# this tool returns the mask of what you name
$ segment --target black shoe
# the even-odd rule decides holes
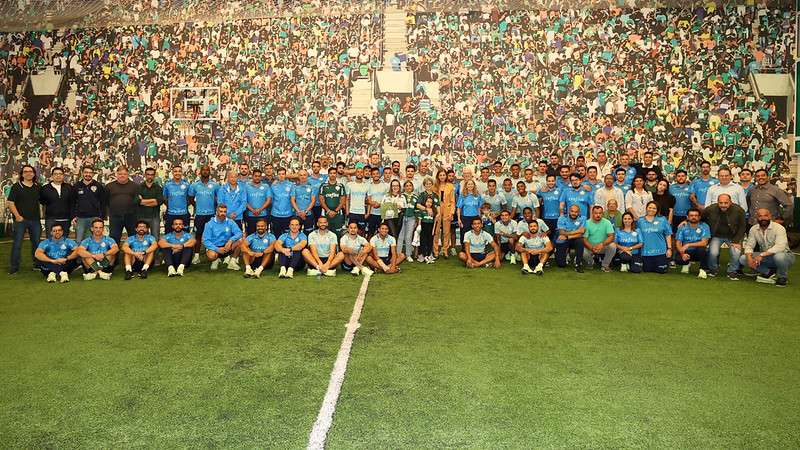
[[[778,278],[775,283],[775,286],[780,287],[786,287],[788,282],[788,279],[786,278]]]
[[[576,265],[575,267],[575,271],[578,273],[584,273],[584,269],[583,269],[582,265]]]
[[[146,279],[148,275],[148,271],[146,270],[141,270],[143,271],[139,272],[139,275],[138,275],[140,279]]]
[[[126,270],[124,279],[127,280],[131,280],[133,277],[133,272],[129,271],[127,271]]]
[[[733,281],[737,281],[740,279],[737,273],[735,272],[728,272],[727,275],[728,279]]]

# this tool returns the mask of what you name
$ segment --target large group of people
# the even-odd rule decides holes
[[[468,169],[458,179],[454,170],[425,165],[400,167],[399,160],[383,167],[379,153],[370,155],[368,164],[338,164],[325,169],[316,161],[307,169],[289,172],[283,167],[252,168],[244,162],[220,181],[211,178],[209,166],[202,166],[194,179],[186,179],[180,165],[173,166],[170,179],[159,184],[151,167],[141,185],[130,179],[127,166],[117,167],[115,182],[97,183],[92,166],[83,167],[81,177],[68,183],[61,168],[52,169],[49,183],[38,184],[34,166],[24,165],[7,199],[16,224],[9,273],[20,270],[22,242],[26,234],[31,238],[34,265],[51,282],[67,282],[71,271],[82,265],[84,279],[109,279],[117,265],[124,265],[125,279],[146,278],[149,270],[162,259],[169,276],[181,276],[204,256],[214,271],[222,264],[234,271],[244,270],[244,277],[257,278],[277,264],[279,278],[291,278],[305,266],[309,275],[335,276],[337,268],[353,274],[400,273],[402,263],[430,263],[455,255],[470,269],[522,263],[521,273],[541,275],[550,265],[582,272],[595,266],[602,271],[667,273],[672,265],[689,274],[692,263],[698,263],[697,276],[703,279],[717,275],[721,248],[726,245],[730,256],[725,275],[736,281],[750,268],[758,281],[785,287],[793,258],[785,227],[793,218],[793,198],[771,183],[766,170],[740,172],[740,183],[733,182],[730,169],[722,168],[712,177],[709,162],[701,163],[701,174],[690,181],[685,171],[677,171],[671,181],[649,155],[641,162],[630,162],[625,156],[601,178],[602,164],[562,164],[557,153],[533,166],[504,166],[501,160],[480,169],[478,176]],[[43,240],[39,233],[43,220],[48,234]],[[76,240],[68,238],[73,227]]]

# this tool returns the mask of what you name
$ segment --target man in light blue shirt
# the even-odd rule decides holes
[[[580,215],[580,207],[576,204],[569,206],[568,215],[560,217],[557,222],[556,255],[555,257],[557,266],[563,268],[567,266],[567,258],[571,248],[575,253],[575,270],[579,273],[583,273],[583,259],[584,245],[583,238],[585,231],[585,218]]]
[[[368,183],[367,200],[367,211],[369,209],[367,229],[367,236],[375,235],[378,231],[378,227],[381,222],[381,215],[380,210],[381,202],[388,192],[389,185],[383,182],[379,168],[373,167],[371,170],[371,176],[372,180]]]
[[[200,178],[192,184],[189,189],[189,195],[191,202],[194,206],[194,214],[195,212],[194,224],[195,236],[202,236],[205,228],[205,224],[213,218],[215,213],[217,193],[220,187],[218,183],[210,178],[211,170],[207,164],[200,168]],[[199,255],[201,244],[201,239],[193,239],[194,245],[194,252],[192,264],[199,264]],[[183,221],[183,229],[187,230],[189,226],[189,222]],[[175,230],[174,223],[172,229]]]
[[[710,187],[719,184],[719,181],[715,178],[710,176],[711,166],[710,162],[704,160],[701,164],[701,175],[694,179],[691,183],[691,194],[690,198],[694,206],[701,211],[705,208],[707,194]]]
[[[711,233],[709,225],[701,221],[701,212],[695,208],[691,208],[687,213],[687,220],[683,225],[679,226],[675,236],[675,246],[674,259],[676,264],[682,266],[681,273],[688,274],[690,270],[691,261],[696,261],[700,263],[698,278],[703,279],[707,278],[708,263],[707,252],[707,247],[711,238]]]
[[[149,223],[140,219],[136,224],[134,236],[129,236],[122,246],[123,258],[125,266],[125,280],[131,280],[136,272],[141,279],[147,279],[148,271],[154,259],[155,253],[158,248],[157,241],[153,235],[149,233]]]
[[[338,238],[336,234],[328,229],[329,222],[327,217],[322,216],[317,219],[317,229],[309,234],[308,239],[308,246],[302,251],[302,255],[309,267],[308,272],[308,276],[324,275],[330,277],[336,276],[336,268],[344,259],[344,253],[337,251]]]
[[[267,211],[272,199],[272,195],[270,186],[262,182],[262,172],[258,169],[252,170],[252,181],[246,185],[247,201],[246,209],[244,214],[246,234],[253,234],[256,230],[256,222],[267,217]]]
[[[218,205],[225,205],[228,218],[235,222],[241,231],[243,221],[243,216],[247,206],[247,192],[244,186],[240,185],[238,179],[238,172],[231,170],[227,174],[227,183],[221,186],[217,194],[217,201]]]
[[[483,224],[480,217],[474,217],[471,222],[471,230],[465,233],[464,238],[463,250],[458,255],[459,259],[464,262],[467,268],[492,267],[499,269],[501,264],[500,254],[500,250],[498,245],[490,234],[483,230]],[[487,246],[491,247],[492,251],[486,252]]]
[[[249,235],[241,241],[241,249],[245,265],[245,278],[259,278],[264,269],[270,269],[274,261],[274,249],[276,238],[273,234],[267,231],[267,223],[265,219],[261,218],[256,220],[255,228],[255,232]],[[253,174],[254,180],[256,171]]]
[[[673,208],[673,215],[672,226],[673,232],[677,231],[678,225],[685,221],[689,210],[693,206],[690,199],[691,193],[691,186],[688,182],[687,174],[685,170],[679,170],[675,172],[675,182],[669,186],[669,192],[675,199],[675,204]]]
[[[189,233],[185,231],[186,227],[181,219],[176,219],[173,223],[173,227],[175,231],[168,233],[161,238],[158,243],[164,257],[164,261],[167,266],[168,277],[178,276],[182,278],[185,269],[189,264],[192,259],[193,251],[196,239]]]
[[[570,186],[564,188],[560,199],[560,207],[563,215],[566,215],[569,208],[574,205],[579,206],[579,215],[585,219],[588,215],[589,210],[592,205],[593,201],[592,193],[582,187],[580,177],[576,174],[572,174],[570,177]]]
[[[78,243],[71,239],[64,237],[64,226],[59,223],[54,223],[50,228],[50,238],[40,242],[36,250],[34,255],[39,262],[39,267],[49,284],[57,281],[57,276],[60,283],[64,283],[69,282],[69,275],[78,265],[77,261],[79,257],[78,252]]]
[[[167,208],[164,218],[165,228],[165,232],[169,232],[173,230],[172,225],[172,220],[177,217],[181,217],[185,223],[189,223],[190,218],[188,209],[189,201],[189,184],[182,176],[182,167],[178,165],[172,168],[172,179],[166,182],[163,187],[163,192],[164,202]]]
[[[401,272],[399,266],[405,259],[405,255],[397,252],[397,243],[395,238],[389,234],[389,229],[388,224],[383,223],[379,225],[377,234],[370,239],[370,244],[372,248],[371,256],[367,258],[367,263],[376,270],[388,274],[393,274]]]
[[[276,236],[280,236],[288,230],[290,220],[294,212],[291,201],[292,194],[294,191],[294,184],[286,178],[286,169],[282,168],[277,168],[277,178],[272,186],[272,191],[271,232]]]
[[[346,206],[348,223],[356,223],[360,232],[366,231],[366,223],[367,219],[366,204],[369,188],[368,184],[364,180],[364,171],[363,167],[360,163],[356,166],[355,173],[355,180],[346,183],[347,206]]]
[[[98,277],[104,280],[110,280],[114,269],[114,264],[119,248],[116,242],[111,238],[105,234],[105,225],[102,219],[97,218],[91,221],[91,234],[81,242],[78,248],[78,253],[82,260],[84,271],[83,277],[85,281],[93,280]]]
[[[218,204],[215,217],[207,223],[202,238],[203,244],[206,249],[206,255],[211,264],[211,270],[217,270],[219,265],[220,258],[223,258],[223,262],[227,265],[230,270],[239,270],[238,259],[240,251],[239,241],[242,237],[242,230],[235,222],[228,217],[227,207],[223,204]]]
[[[291,197],[292,206],[296,216],[300,219],[302,228],[306,234],[312,231],[316,220],[313,212],[317,204],[317,197],[319,193],[319,186],[311,184],[306,170],[302,170],[298,172],[298,179],[297,184],[293,186],[293,191]]]

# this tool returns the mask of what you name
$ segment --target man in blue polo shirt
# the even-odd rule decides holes
[[[703,279],[707,279],[707,248],[711,235],[710,227],[705,223],[701,221],[701,214],[699,210],[695,208],[690,208],[687,213],[687,219],[685,223],[679,227],[675,236],[675,246],[674,259],[677,264],[682,266],[681,272],[685,274],[689,274],[691,262],[696,261],[700,263],[698,278]]]
[[[39,267],[47,282],[52,283],[58,281],[61,283],[69,282],[69,274],[77,267],[78,251],[78,243],[71,239],[64,237],[64,227],[59,223],[54,223],[50,229],[50,238],[40,242],[35,252],[36,259],[40,262]]]
[[[213,218],[215,213],[217,193],[220,187],[218,183],[210,178],[211,170],[207,164],[200,168],[200,178],[192,184],[189,189],[189,195],[191,202],[194,206],[194,214],[195,212],[194,224],[195,236],[202,236],[205,228],[205,224]],[[200,260],[201,239],[193,239],[194,245],[192,264],[199,264]],[[186,230],[189,226],[189,222],[182,221],[183,229]],[[175,230],[174,221],[173,223],[173,230]]]
[[[379,225],[377,234],[371,238],[369,242],[372,248],[371,256],[367,258],[367,263],[375,269],[384,273],[389,274],[400,273],[399,265],[405,260],[405,255],[397,252],[397,243],[394,237],[389,234],[389,229],[388,224],[383,223]]]
[[[155,253],[158,247],[156,238],[149,233],[149,224],[145,221],[139,220],[136,225],[134,236],[129,236],[122,246],[123,258],[125,266],[125,280],[129,280],[133,278],[134,272],[138,273],[138,276],[143,279],[147,278],[149,268],[153,261]]]
[[[308,178],[308,183],[311,185],[313,192],[320,194],[320,188],[328,179],[328,175],[320,172],[322,168],[320,161],[313,161],[311,167],[311,173]],[[314,207],[312,209],[313,216],[315,220],[322,215],[322,207],[318,200],[317,200]]]
[[[242,240],[241,248],[242,254],[245,264],[245,278],[259,278],[264,269],[270,269],[274,261],[274,248],[276,237],[271,233],[267,231],[267,223],[265,219],[258,219],[256,223],[256,231]],[[255,178],[255,170],[253,173]]]
[[[556,252],[555,258],[558,267],[563,268],[567,266],[567,258],[571,248],[575,253],[575,268],[576,272],[583,273],[583,259],[584,243],[583,238],[585,231],[585,218],[580,215],[580,209],[578,205],[571,205],[568,211],[568,215],[559,217],[557,225]]]
[[[217,193],[217,204],[226,206],[228,218],[232,220],[241,231],[244,218],[244,213],[247,207],[247,191],[245,186],[239,184],[238,180],[239,176],[236,171],[230,170],[227,174],[227,182],[220,187]]]
[[[303,257],[309,266],[308,273],[309,276],[323,275],[331,277],[336,276],[336,268],[344,259],[344,252],[337,252],[338,238],[336,234],[328,229],[329,222],[327,217],[322,216],[317,219],[317,229],[308,235],[308,246],[302,252]]]
[[[627,193],[631,188],[631,184],[626,180],[627,173],[625,169],[620,168],[615,171],[615,179],[614,186],[618,188],[622,191],[623,199]]]
[[[463,250],[458,255],[459,259],[464,262],[467,268],[492,267],[499,269],[501,264],[499,247],[491,235],[482,229],[483,225],[482,220],[478,217],[472,219],[471,224],[471,230],[465,233],[464,238]],[[487,246],[493,249],[487,253]]]
[[[690,197],[692,193],[691,185],[688,181],[686,170],[679,170],[675,172],[675,182],[669,186],[669,192],[675,199],[675,203],[673,209],[673,213],[672,226],[673,232],[677,232],[678,225],[685,221],[689,210],[692,206]]]
[[[579,213],[580,217],[586,218],[593,201],[592,192],[583,188],[580,177],[576,174],[572,174],[570,177],[570,186],[563,189],[560,200],[560,207],[563,215],[566,215],[570,207],[574,205],[579,206]]]
[[[720,184],[718,180],[710,175],[711,165],[709,161],[703,161],[700,166],[701,174],[691,182],[691,196],[690,198],[694,207],[701,211],[705,208],[706,197],[709,189],[711,186]]]
[[[185,224],[188,224],[190,219],[188,207],[189,203],[189,183],[183,179],[182,172],[182,167],[178,165],[172,168],[172,179],[166,182],[163,187],[163,192],[164,202],[167,208],[164,218],[165,228],[165,232],[173,231],[172,222],[174,218],[178,217],[182,218]]]
[[[168,277],[178,276],[182,278],[186,266],[191,262],[196,239],[189,233],[185,231],[185,225],[181,219],[176,219],[173,223],[174,231],[168,233],[161,238],[158,243],[164,257],[165,264],[167,265]]]
[[[223,261],[227,265],[230,270],[241,270],[237,262],[240,251],[239,241],[242,237],[242,230],[236,223],[227,216],[227,207],[223,204],[219,204],[217,208],[215,217],[207,223],[202,239],[206,250],[206,255],[211,264],[211,270],[217,270],[219,265],[220,258],[224,258]]]
[[[624,184],[630,186],[634,178],[637,174],[637,170],[635,166],[630,165],[630,158],[628,154],[624,153],[619,156],[619,160],[620,164],[616,168],[615,172],[621,169],[625,171]]]
[[[556,186],[556,177],[553,175],[547,175],[545,185],[538,193],[541,200],[542,210],[542,218],[547,225],[549,230],[548,236],[552,242],[555,240],[558,220],[561,215],[561,208],[560,201],[563,189]]]
[[[110,280],[112,275],[116,258],[119,248],[116,242],[111,238],[104,234],[105,228],[104,223],[102,219],[96,218],[91,222],[90,235],[81,242],[78,248],[78,253],[82,260],[84,271],[83,277],[85,281],[93,280],[98,277],[104,280]]]
[[[247,203],[244,215],[246,234],[253,234],[256,230],[256,224],[259,220],[267,218],[267,211],[272,199],[271,187],[262,181],[262,172],[258,169],[252,170],[252,181],[246,185]]]
[[[295,215],[300,219],[302,228],[305,233],[309,233],[313,230],[316,219],[313,211],[315,210],[317,202],[317,197],[319,193],[319,186],[312,185],[309,181],[308,172],[305,170],[299,170],[297,184],[293,186],[293,191],[291,195],[291,202]]]
[[[286,178],[286,169],[282,168],[277,168],[277,180],[273,183],[272,188],[271,232],[276,236],[280,236],[288,230],[290,220],[294,212],[291,201],[292,194],[294,190],[294,184]]]

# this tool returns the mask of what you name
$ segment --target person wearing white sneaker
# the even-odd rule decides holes
[[[328,276],[335,276],[335,269],[344,259],[344,254],[341,252],[337,252],[337,238],[336,234],[328,229],[329,222],[327,217],[321,216],[316,220],[317,229],[309,234],[308,241],[308,246],[302,250],[302,256],[309,267],[307,275],[314,276],[321,274]]]
[[[552,243],[546,234],[539,231],[539,225],[537,221],[531,221],[528,225],[528,232],[520,237],[515,250],[521,255],[523,265],[522,274],[535,274],[539,275],[543,274],[543,267],[553,250]],[[536,262],[536,269],[531,271],[530,266],[532,262]]]
[[[84,274],[92,273],[94,275],[84,279],[93,279],[98,276],[102,279],[106,280],[110,279],[114,267],[113,265],[119,250],[117,243],[110,237],[104,234],[105,228],[104,221],[99,218],[94,218],[91,223],[91,234],[81,242],[78,248],[78,255],[81,257],[84,269]]]
[[[585,263],[591,267],[596,257],[602,257],[602,261],[601,265],[604,272],[610,272],[610,266],[616,254],[615,236],[614,225],[607,219],[603,217],[603,206],[596,205],[591,208],[591,218],[585,222],[584,243],[585,250],[583,255]]]
[[[394,274],[400,272],[399,266],[405,259],[405,255],[397,252],[397,244],[395,238],[389,234],[389,226],[385,222],[379,225],[377,234],[371,238],[370,245],[372,248],[370,256],[367,257],[366,261],[374,269],[387,274]]]
[[[691,261],[696,261],[700,263],[698,278],[704,279],[707,278],[708,263],[707,252],[707,247],[711,237],[711,231],[709,225],[701,221],[701,212],[696,208],[690,208],[687,213],[687,218],[685,222],[679,226],[675,235],[675,248],[674,259],[676,264],[682,266],[681,273],[688,274],[690,270]]]
[[[50,229],[50,238],[40,242],[34,254],[35,258],[39,261],[39,266],[42,273],[46,278],[48,282],[55,282],[57,276],[61,277],[61,281],[63,284],[65,277],[68,282],[68,274],[78,266],[78,243],[71,239],[64,237],[64,227],[58,223],[54,223]]]
[[[740,260],[749,267],[759,273],[756,282],[773,284],[779,287],[786,287],[788,283],[788,273],[791,266],[795,262],[795,257],[790,248],[785,227],[772,219],[772,214],[767,208],[758,208],[756,212],[756,224],[751,228],[743,245],[743,255]],[[761,252],[753,251],[757,246]]]
[[[371,251],[371,246],[364,237],[358,234],[358,225],[355,221],[348,224],[346,234],[341,237],[339,244],[341,251],[344,255],[342,266],[343,269],[350,272],[354,275],[358,275],[364,267],[365,262]]]
[[[301,230],[301,224],[298,218],[294,217],[289,220],[289,230],[280,236],[275,243],[275,252],[278,256],[278,262],[281,268],[278,278],[293,278],[293,271],[302,268],[304,261],[302,256],[302,252],[305,248],[308,242],[308,237]]]
[[[636,229],[636,224],[632,213],[626,211],[622,216],[622,227],[615,230],[616,255],[615,260],[620,263],[620,272],[640,273],[642,269],[642,264],[640,252],[643,245],[640,233]]]
[[[185,225],[182,218],[175,218],[173,221],[173,230],[160,238],[158,244],[161,250],[168,273],[168,277],[179,276],[183,276],[184,268],[189,265],[196,243],[196,239],[189,233],[185,231]]]
[[[217,182],[211,179],[211,168],[207,165],[203,165],[199,171],[199,177],[195,182],[190,185],[188,192],[190,201],[194,206],[194,229],[195,233],[194,254],[191,261],[192,266],[200,263],[200,254],[205,225],[215,217],[215,207],[217,194],[220,186]],[[184,229],[187,229],[189,223],[184,223]]]
[[[267,231],[267,222],[263,219],[258,219],[255,225],[256,231],[241,241],[241,251],[245,265],[245,278],[259,278],[264,269],[270,269],[274,261],[274,251],[276,239],[274,235]]]
[[[202,238],[203,245],[205,246],[207,259],[211,262],[211,270],[217,270],[219,264],[219,260],[229,258],[227,263],[230,268],[230,260],[238,258],[240,251],[240,247],[239,242],[242,238],[243,234],[241,229],[234,221],[227,217],[227,205],[221,204],[217,206],[215,217],[206,224],[204,230]]]
[[[483,225],[482,220],[478,217],[474,217],[471,221],[471,230],[464,234],[464,246],[462,251],[458,255],[459,259],[464,262],[467,268],[477,268],[492,265],[495,269],[499,269],[501,265],[501,261],[499,247],[491,235],[482,229]],[[492,251],[486,253],[487,247],[491,247]]]
[[[518,237],[517,232],[517,225],[516,221],[512,220],[510,211],[504,209],[500,214],[499,219],[494,225],[495,238],[499,245],[501,253],[506,260],[515,261],[510,264],[516,264],[516,245]]]
[[[147,278],[147,273],[154,259],[155,253],[158,248],[158,244],[156,239],[153,235],[149,234],[149,223],[145,221],[141,220],[136,223],[134,235],[128,237],[122,245],[123,259],[125,266],[125,279],[128,280],[132,279],[134,273],[138,273],[141,278]],[[183,220],[177,218],[174,220]]]

